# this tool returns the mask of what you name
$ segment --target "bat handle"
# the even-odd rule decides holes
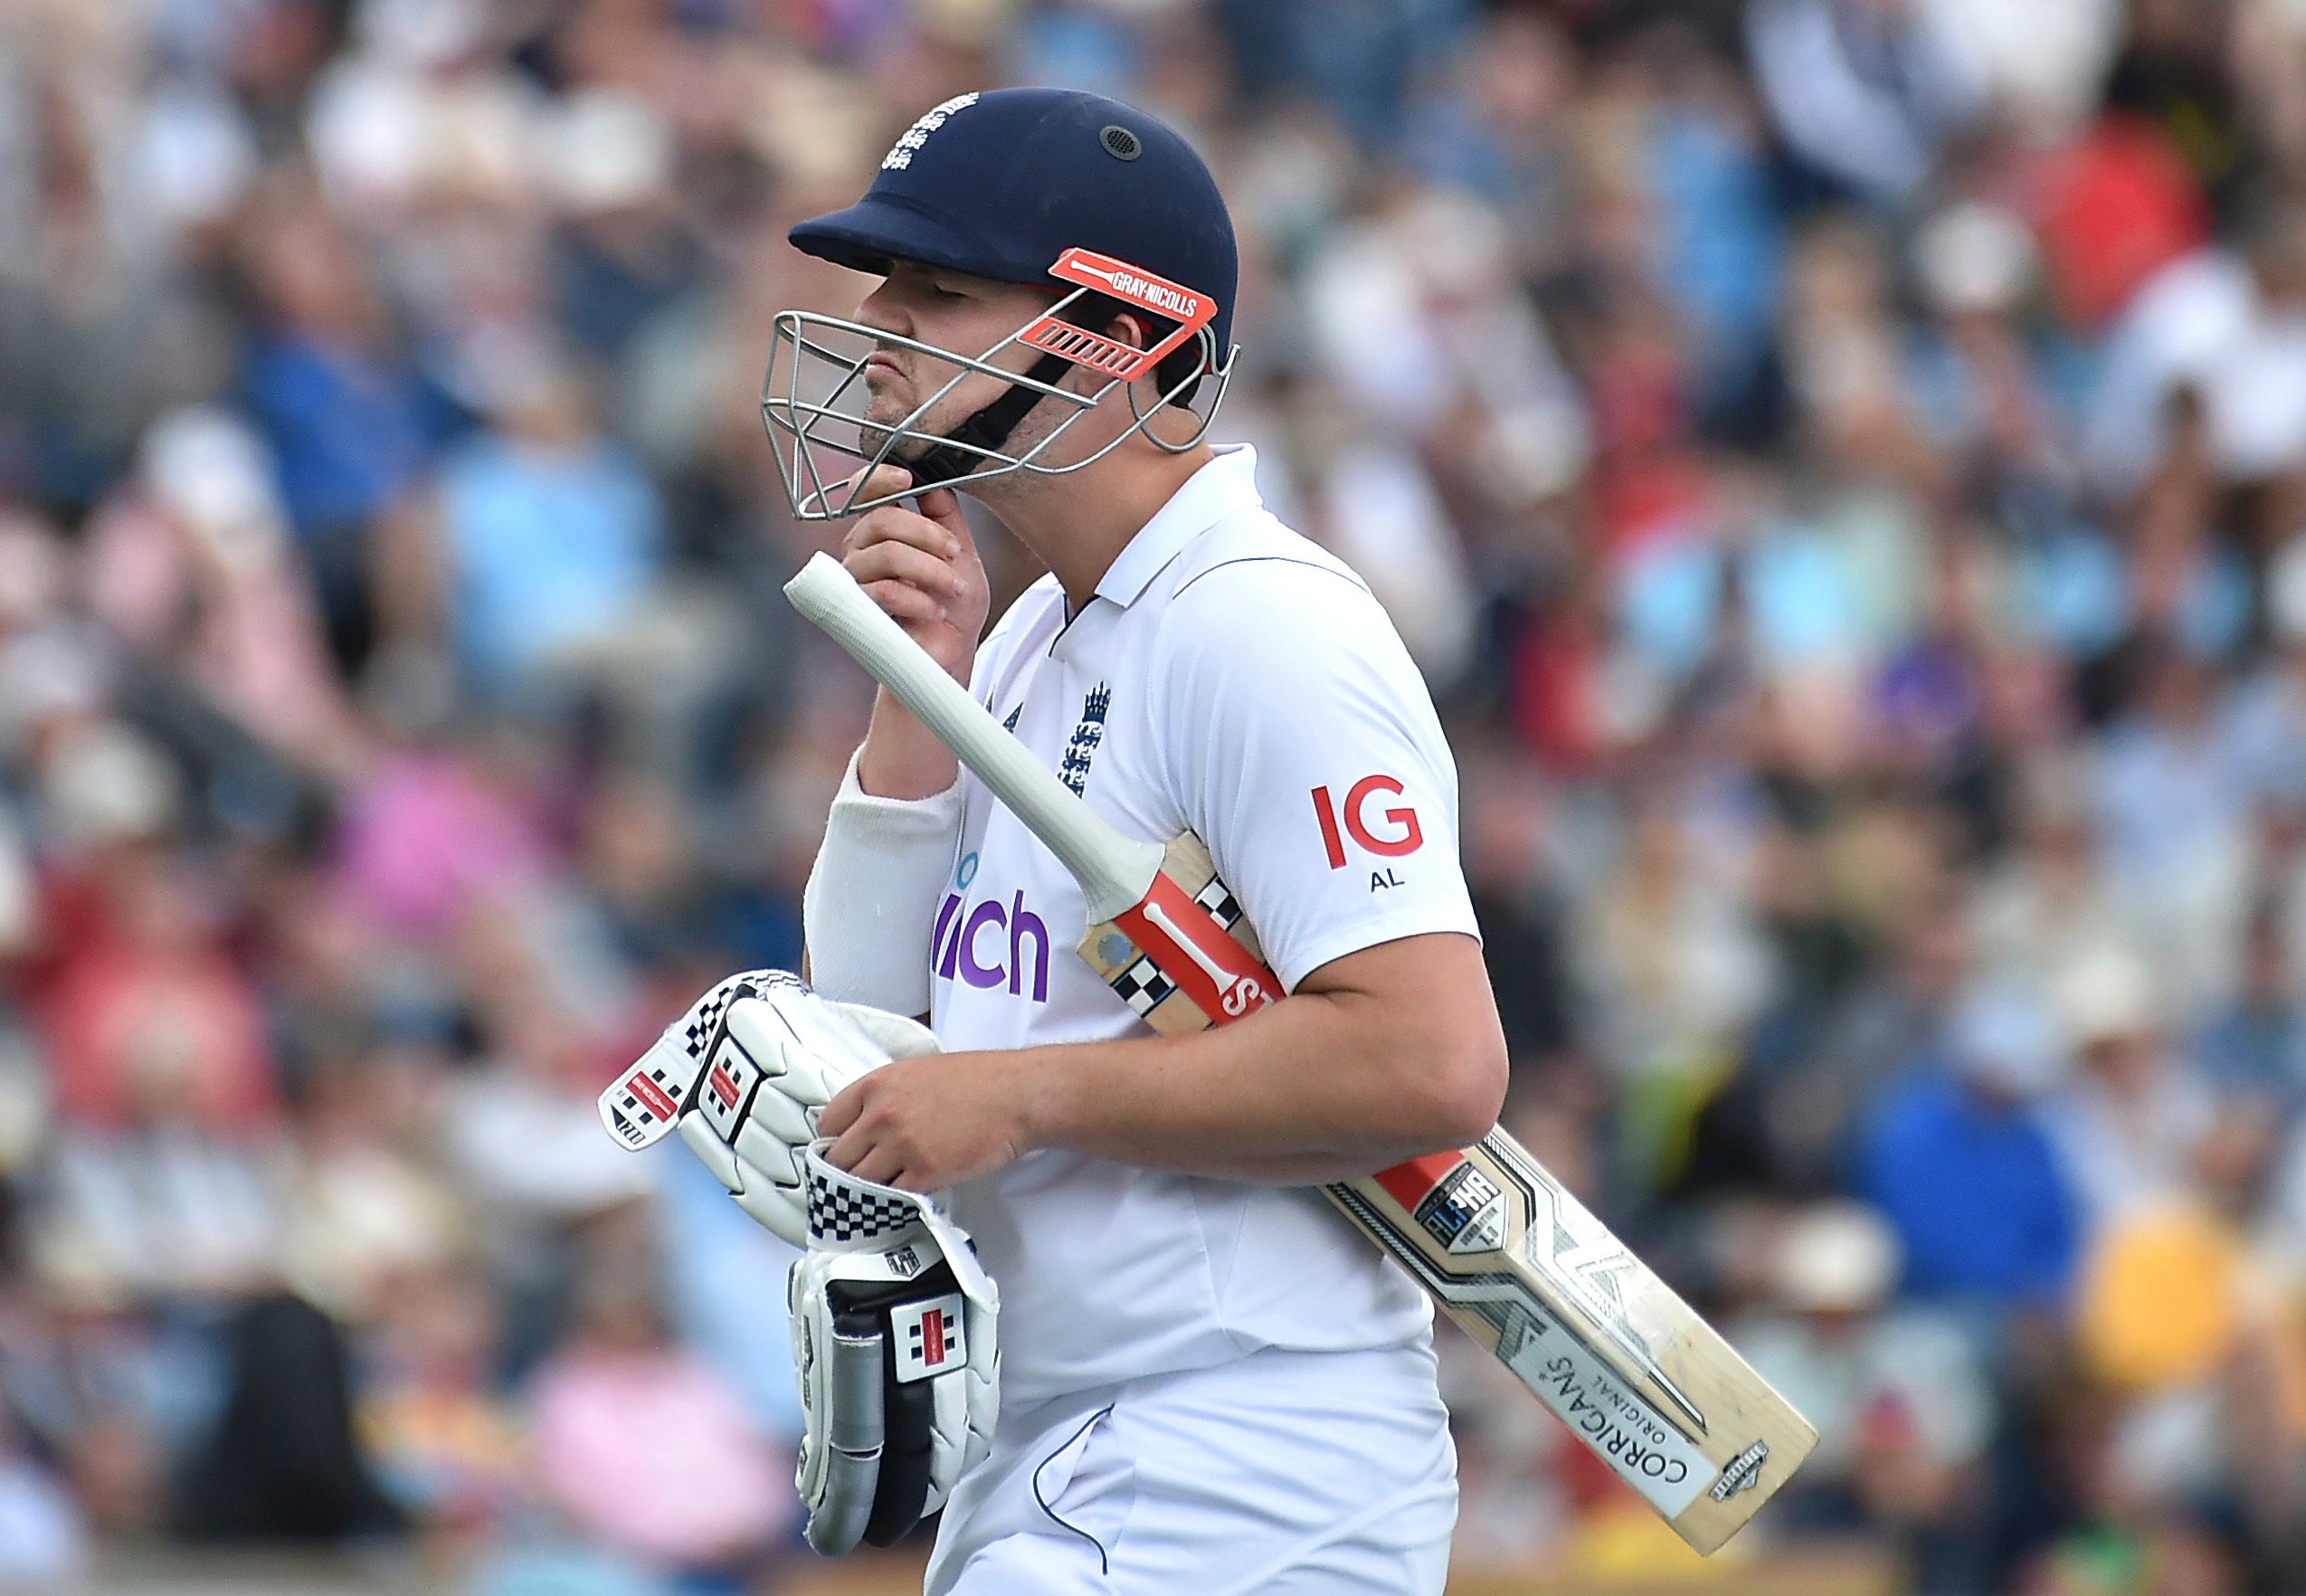
[[[1091,925],[1115,918],[1144,898],[1159,871],[1163,851],[1157,844],[1125,838],[1061,783],[868,597],[840,564],[820,551],[784,587],[793,608],[824,632],[905,706],[1044,841],[1083,887]]]

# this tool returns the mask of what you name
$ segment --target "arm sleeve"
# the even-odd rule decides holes
[[[930,934],[940,890],[953,866],[963,811],[963,783],[926,800],[904,801],[867,794],[858,781],[859,748],[849,762],[829,814],[824,839],[803,891],[803,926],[812,987],[826,996],[906,1015],[924,1014],[930,1009]]]
[[[1287,989],[1329,961],[1381,943],[1437,931],[1479,935],[1458,860],[1456,769],[1423,680],[1379,603],[1347,573],[1308,560],[1265,557],[1217,565],[1180,587],[1163,621],[1164,663],[1150,708],[1181,813],[1203,841],[1257,931],[1268,962]]]

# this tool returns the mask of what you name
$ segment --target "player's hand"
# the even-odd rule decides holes
[[[976,1052],[895,1060],[845,1087],[822,1110],[817,1126],[821,1135],[834,1138],[827,1161],[865,1178],[921,1192],[935,1192],[1001,1168],[1030,1149],[1022,1108],[1023,1083],[1014,1053]]]
[[[859,518],[848,530],[842,548],[843,565],[866,593],[954,678],[965,684],[989,612],[990,597],[986,575],[954,492],[939,486],[919,496],[919,513],[896,504],[880,506]],[[901,490],[912,479],[901,467],[886,464],[873,469],[858,497],[869,498]]]

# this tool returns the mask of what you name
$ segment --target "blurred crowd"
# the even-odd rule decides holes
[[[678,1148],[631,1157],[601,1132],[592,1097],[688,1000],[731,969],[798,963],[798,887],[868,701],[862,678],[791,618],[776,584],[829,535],[789,517],[754,404],[775,310],[850,310],[868,283],[783,246],[792,221],[849,201],[921,109],[996,82],[1060,82],[1132,99],[1187,128],[1219,173],[1243,235],[1242,370],[1217,432],[1255,442],[1268,501],[1369,577],[1443,704],[1465,783],[1464,847],[1516,1069],[1506,1123],[1732,1335],[1825,1432],[1813,1462],[1738,1549],[1869,1548],[1915,1591],[2189,1596],[2306,1585],[2306,2],[2257,0],[0,0],[0,1586],[69,1584],[110,1544],[325,1542],[414,1547],[446,1588],[631,1596],[773,1589],[797,1546],[781,1253]],[[1460,1565],[1685,1573],[1643,1509],[1495,1367],[1445,1335],[1465,1482]],[[989,527],[998,600],[1035,574]]]

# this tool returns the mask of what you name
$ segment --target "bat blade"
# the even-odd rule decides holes
[[[1714,1551],[1785,1483],[1816,1443],[1816,1430],[1714,1331],[1502,1130],[1495,1129],[1473,1148],[1435,1154],[1323,1192],[1701,1553]],[[1079,954],[1155,1031],[1178,1035],[1246,1017],[1282,995],[1249,925],[1199,839],[1186,833],[1162,849],[1121,836],[1031,756],[863,594],[838,564],[819,554],[785,589],[794,604],[903,701],[1081,880],[1092,920]]]
[[[1504,1132],[1494,1130],[1470,1149],[1431,1155],[1326,1191],[1359,1228],[1420,1282],[1459,1327],[1502,1362],[1696,1551],[1710,1553],[1730,1538],[1789,1479],[1817,1442],[1817,1430],[1701,1317]]]

